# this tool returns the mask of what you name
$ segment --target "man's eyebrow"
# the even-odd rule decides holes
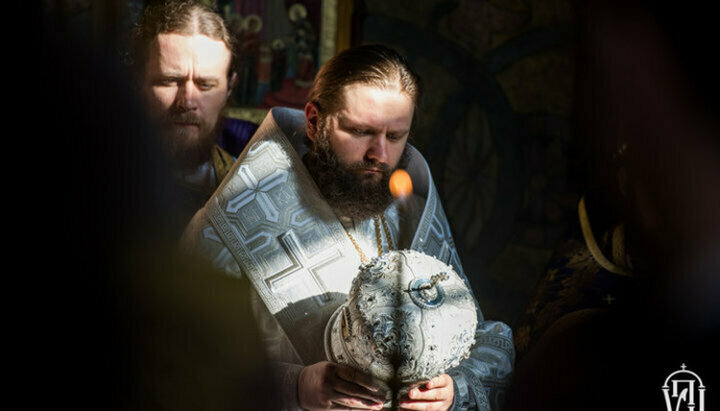
[[[350,126],[359,125],[359,123],[341,115],[338,115],[338,122],[343,126]]]
[[[149,79],[153,81],[181,81],[185,79],[185,77],[172,73],[167,73],[157,72],[149,75]]]
[[[338,117],[338,122],[340,127],[346,129],[359,129],[372,131],[377,130],[375,126],[364,123],[360,121],[356,121],[339,114]],[[402,129],[400,130],[389,130],[389,133],[392,134],[403,136],[409,133],[411,129]]]
[[[178,79],[185,78],[187,76],[178,71],[172,70],[165,70],[157,69],[153,70],[147,72],[148,75],[155,78],[167,78]]]
[[[192,79],[195,81],[214,82],[218,82],[221,80],[217,77],[213,76],[197,76]]]
[[[402,136],[409,134],[410,130],[411,129],[404,129],[402,130],[390,130],[391,135],[392,134],[396,134]]]
[[[366,124],[361,121],[354,120],[342,115],[343,114],[338,114],[338,121],[342,127],[348,127],[371,128],[375,128],[370,125]]]
[[[376,128],[374,126],[360,122],[353,121],[353,120],[338,118],[339,125],[342,129],[349,130],[360,130],[372,132],[375,132]]]

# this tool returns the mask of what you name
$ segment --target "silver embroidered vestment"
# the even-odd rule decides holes
[[[331,315],[344,301],[360,265],[359,256],[334,212],[324,200],[301,160],[305,150],[304,114],[299,110],[273,108],[206,206],[198,212],[183,236],[184,246],[202,254],[228,273],[247,276],[265,306],[282,330],[300,361],[306,365],[324,360],[323,331]],[[453,268],[466,282],[443,209],[424,160],[418,151],[410,146],[410,162],[408,168],[417,194],[425,199],[417,213],[401,212],[394,205],[384,212],[390,227],[391,242],[399,249],[413,249],[435,257]],[[508,383],[514,357],[510,329],[504,323],[484,321],[478,308],[478,330],[472,356],[450,372],[456,387],[455,409],[488,409]],[[388,239],[382,239],[386,250]]]

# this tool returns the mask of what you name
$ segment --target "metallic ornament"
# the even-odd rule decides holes
[[[394,380],[406,385],[427,380],[446,372],[469,356],[477,324],[477,316],[474,298],[464,281],[447,265],[433,257],[417,251],[403,250],[389,252],[361,266],[359,274],[354,279],[346,302],[335,311],[325,328],[325,352],[329,360],[356,368],[386,382]]]

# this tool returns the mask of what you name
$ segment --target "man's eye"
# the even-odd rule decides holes
[[[200,82],[202,83],[197,83],[198,90],[207,91],[211,90],[214,86],[214,84],[210,83],[204,83]]]
[[[371,134],[369,130],[357,129],[356,129],[352,131],[354,134],[362,136]]]
[[[166,87],[174,85],[176,83],[175,79],[164,78],[162,79],[158,79],[156,82],[157,85]]]
[[[391,141],[398,141],[402,140],[403,136],[400,135],[390,134],[388,136],[387,134],[387,139]]]

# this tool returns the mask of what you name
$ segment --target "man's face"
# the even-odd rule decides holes
[[[315,150],[306,162],[322,193],[331,205],[346,215],[361,218],[365,218],[376,215],[387,207],[392,200],[387,186],[390,174],[399,164],[404,154],[414,111],[414,104],[409,96],[398,89],[383,89],[369,85],[355,84],[345,87],[343,95],[343,106],[338,112],[322,117],[314,104],[309,103],[305,110],[308,120],[308,136],[315,144]]]
[[[332,149],[340,164],[350,169],[363,183],[375,183],[381,180],[384,174],[395,169],[406,145],[414,112],[414,104],[408,95],[396,89],[383,89],[371,85],[353,84],[345,87],[343,94],[344,98],[344,105],[338,112],[327,117],[324,131]]]
[[[144,80],[143,89],[152,117],[158,120],[169,145],[170,155],[183,167],[197,166],[209,158],[210,150],[216,139],[216,128],[220,114],[229,96],[228,71],[232,55],[222,41],[215,40],[203,35],[184,35],[172,33],[164,33],[158,35],[155,41],[150,45]]]

